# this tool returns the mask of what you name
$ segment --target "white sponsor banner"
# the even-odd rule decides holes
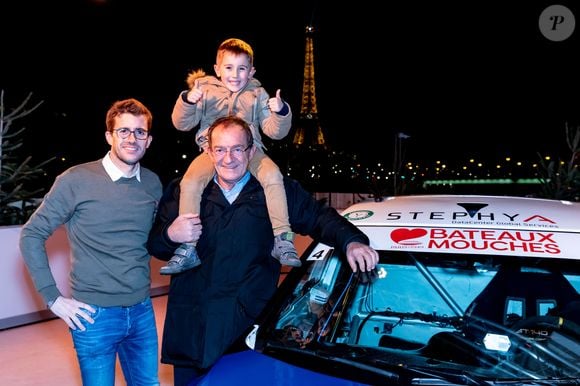
[[[486,254],[495,255],[528,256],[552,258],[580,259],[580,234],[569,232],[559,232],[553,229],[539,230],[530,230],[459,228],[435,227],[393,227],[378,226],[374,227],[359,227],[362,231],[366,233],[372,241],[372,245],[375,249],[384,250],[395,250],[452,253]]]

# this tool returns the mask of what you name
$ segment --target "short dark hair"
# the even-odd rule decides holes
[[[143,104],[139,101],[133,98],[128,99],[120,100],[113,103],[109,109],[106,115],[106,125],[107,131],[112,131],[114,127],[115,123],[115,118],[120,115],[126,113],[136,116],[145,116],[147,124],[146,129],[150,132],[152,128],[152,114],[148,108]]]
[[[243,119],[232,115],[217,118],[208,129],[208,143],[211,148],[212,144],[212,136],[214,129],[220,126],[228,127],[233,126],[238,126],[242,128],[246,135],[247,147],[253,146],[253,136],[249,124]]]

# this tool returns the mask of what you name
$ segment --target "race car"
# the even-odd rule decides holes
[[[380,202],[364,201],[345,209],[342,214],[366,234],[380,255],[379,265],[372,274],[353,273],[341,251],[314,240],[304,253],[302,267],[292,269],[280,286],[275,296],[245,338],[246,350],[227,353],[195,385],[419,385],[580,384],[580,203],[523,197],[462,195],[391,196]]]

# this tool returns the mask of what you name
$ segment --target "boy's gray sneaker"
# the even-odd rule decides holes
[[[272,256],[278,260],[279,260],[281,264],[293,267],[299,267],[302,265],[297,253],[297,252],[293,243],[295,236],[294,232],[285,232],[275,237],[274,243],[274,247],[272,251]]]
[[[160,268],[160,275],[170,275],[182,272],[188,270],[202,264],[197,254],[194,244],[189,244],[185,243],[175,250],[175,255],[168,261],[167,265]]]

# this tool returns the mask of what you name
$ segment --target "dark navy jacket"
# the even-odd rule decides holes
[[[267,211],[264,192],[257,180],[252,176],[235,201],[231,205],[225,198],[220,189],[214,182],[210,182],[204,191],[201,204],[202,234],[197,244],[197,250],[202,262],[201,266],[171,277],[162,345],[162,362],[179,366],[190,366],[205,368],[211,366],[252,323],[273,295],[278,283],[280,268],[279,262],[270,255],[273,245],[273,233]],[[350,241],[357,241],[368,244],[368,238],[335,210],[318,202],[294,180],[284,179],[291,226],[293,231],[343,250]],[[168,186],[160,203],[156,220],[150,235],[148,245],[150,253],[159,259],[168,260],[179,245],[168,240],[166,229],[178,215],[179,181],[175,180]]]

